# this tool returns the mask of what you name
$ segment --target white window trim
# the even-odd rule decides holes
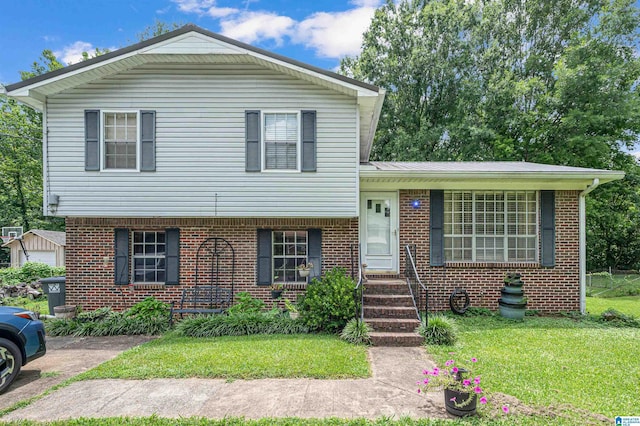
[[[135,230],[131,229],[130,232],[130,248],[129,246],[130,254],[130,282],[134,284],[145,285],[166,284],[166,266],[167,262],[166,257],[167,257],[166,250],[166,230],[148,230],[144,229],[140,230]],[[135,234],[136,232],[141,233],[152,232],[165,234],[165,253],[164,257],[165,261],[165,281],[148,282],[144,281],[135,281],[135,261],[136,257],[134,248]],[[137,258],[148,258],[145,256],[140,256]],[[154,258],[158,258],[155,255]]]
[[[301,110],[260,110],[260,126],[261,171],[265,173],[301,173],[301,126]],[[297,120],[297,130],[296,153],[296,169],[266,169],[266,162],[265,129],[265,114],[296,114]]]
[[[471,252],[472,256],[471,260],[458,259],[456,260],[446,260],[446,262],[453,263],[511,263],[516,264],[521,263],[536,264],[540,264],[540,191],[526,190],[451,190],[444,192],[455,193],[471,193],[472,217],[472,234],[444,234],[444,238],[451,237],[471,237]],[[535,224],[536,228],[535,237],[535,256],[534,260],[508,260],[508,238],[513,237],[518,237],[518,235],[512,235],[508,234],[508,223],[506,207],[507,201],[507,194],[512,193],[520,193],[523,192],[535,192],[536,213]],[[504,260],[476,260],[477,238],[488,236],[483,234],[478,234],[476,231],[477,224],[476,219],[476,193],[504,193],[505,213],[504,228],[505,232],[502,236],[504,240]],[[527,234],[525,237],[531,235]]]
[[[100,171],[110,173],[123,173],[140,172],[141,152],[141,110],[134,110],[128,109],[126,110],[112,109],[100,110]],[[111,113],[136,113],[136,169],[125,169],[105,168],[105,159],[106,153],[104,131],[105,119],[105,115]]]

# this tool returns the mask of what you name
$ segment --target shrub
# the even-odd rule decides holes
[[[640,319],[636,318],[633,316],[627,315],[614,309],[608,309],[601,314],[600,319],[602,322],[606,322],[608,325],[612,325],[618,327],[631,327],[640,328]]]
[[[370,334],[372,330],[370,326],[365,322],[358,319],[351,319],[346,325],[343,330],[340,336],[343,340],[353,344],[364,344],[368,345],[371,344],[371,339]]]
[[[83,336],[139,335],[146,334],[153,335],[160,334],[169,329],[167,315],[157,316],[144,316],[149,311],[144,311],[143,315],[132,314],[130,311],[116,312],[107,306],[94,311],[80,312],[75,319],[54,319],[46,321],[47,333],[52,336],[64,336],[68,335]]]
[[[457,340],[457,326],[454,319],[439,314],[428,317],[428,322],[422,321],[422,322],[418,329],[418,333],[422,335],[425,339],[425,344],[438,345],[446,345],[450,346],[455,344]]]
[[[299,321],[293,320],[280,314],[275,315],[270,312],[248,313],[241,313],[226,315],[198,316],[187,318],[179,322],[176,326],[176,333],[180,335],[195,337],[206,337],[233,336],[257,334],[289,334],[308,333],[308,328]]]
[[[347,276],[343,268],[332,268],[321,280],[313,279],[307,287],[306,294],[300,297],[299,309],[302,321],[312,330],[335,332],[341,330],[354,315],[355,307],[354,294],[355,282]]]
[[[169,313],[170,305],[153,297],[146,297],[143,301],[136,304],[126,311],[128,316],[132,316],[145,319],[158,318],[158,317],[167,318]]]
[[[0,283],[3,285],[13,285],[25,282],[27,283],[31,283],[41,278],[45,278],[55,276],[65,275],[65,267],[52,267],[43,263],[35,262],[26,262],[22,267],[16,268],[8,268],[0,269]]]
[[[266,305],[262,300],[254,298],[247,292],[239,292],[236,296],[237,302],[227,310],[229,314],[254,313],[258,313],[265,309]]]

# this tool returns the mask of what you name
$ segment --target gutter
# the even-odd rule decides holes
[[[586,205],[585,200],[587,195],[599,186],[600,182],[598,178],[594,178],[592,184],[579,194],[579,271],[580,293],[580,311],[582,315],[586,314]]]

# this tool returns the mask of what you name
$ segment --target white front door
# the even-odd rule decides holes
[[[367,271],[376,271],[398,273],[398,197],[396,192],[366,192],[361,194],[360,235],[360,245],[362,252],[363,263],[367,264]]]

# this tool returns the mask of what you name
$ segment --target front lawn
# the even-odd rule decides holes
[[[479,360],[475,370],[482,374],[483,389],[511,395],[532,406],[556,406],[551,411],[573,411],[577,408],[604,415],[608,417],[637,415],[637,396],[640,379],[640,365],[638,361],[638,343],[640,339],[640,329],[624,328],[608,328],[592,321],[576,321],[569,319],[528,317],[523,321],[509,321],[496,316],[484,317],[459,317],[460,332],[458,344],[454,347],[431,346],[427,349],[435,358],[438,365],[443,366],[447,359],[465,360],[475,357]]]
[[[180,378],[192,377],[238,379],[281,378],[310,378],[333,379],[370,377],[370,371],[366,347],[350,345],[334,336],[309,334],[301,335],[273,335],[227,336],[212,338],[179,337],[174,334],[168,334],[158,339],[125,352],[119,356],[81,375],[78,379],[97,379],[114,378],[125,379]]]
[[[640,296],[627,296],[625,297],[606,298],[594,297],[587,297],[586,302],[587,312],[595,315],[599,315],[608,309],[614,309],[625,314],[640,317]]]

